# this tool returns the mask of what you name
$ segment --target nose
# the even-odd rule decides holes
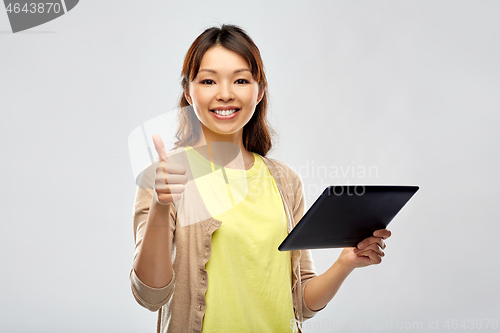
[[[234,98],[233,90],[232,89],[232,85],[229,83],[222,83],[218,85],[217,97],[216,95],[217,100],[226,101],[233,100]]]

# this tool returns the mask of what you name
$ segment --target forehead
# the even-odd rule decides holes
[[[245,58],[233,51],[227,49],[219,45],[216,45],[207,50],[203,56],[200,65],[200,70],[205,69],[211,69],[217,71],[217,72],[228,71],[232,72],[235,69],[245,68],[250,69],[249,65]]]

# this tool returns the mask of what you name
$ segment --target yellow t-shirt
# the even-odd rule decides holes
[[[213,217],[222,221],[221,227],[214,232],[211,243],[211,255],[206,267],[208,275],[208,288],[206,294],[206,310],[203,322],[203,332],[293,332],[292,325],[294,317],[291,289],[291,260],[289,251],[283,252],[278,251],[278,246],[287,235],[287,223],[282,201],[273,177],[259,155],[254,154],[255,162],[250,170],[223,169],[216,184],[216,175],[211,175],[211,188],[207,176],[197,177],[195,181],[204,201],[208,202],[207,208],[219,212]],[[205,168],[215,169],[210,161],[188,145],[185,149],[191,166],[206,163]]]

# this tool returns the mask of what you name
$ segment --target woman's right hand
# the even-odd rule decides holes
[[[161,138],[157,133],[152,136],[155,148],[158,153],[160,160],[156,167],[155,176],[155,189],[157,203],[165,205],[180,199],[188,180],[186,174],[186,169],[183,165],[171,162],[168,157],[164,144]]]

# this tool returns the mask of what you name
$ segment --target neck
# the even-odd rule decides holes
[[[242,155],[245,169],[250,169],[254,162],[253,154],[244,147],[242,137],[243,129],[235,133],[229,134],[222,134],[216,133],[208,129],[201,123],[202,134],[196,143],[192,145],[193,148],[198,147],[207,146],[209,155],[212,155],[211,147],[212,147],[211,143],[216,142],[227,142],[232,143],[239,147],[239,151]],[[221,155],[218,157],[225,161],[227,158],[222,158],[223,152],[217,152]],[[229,167],[238,168],[243,166],[238,167],[234,165],[230,164]],[[216,156],[212,156],[208,159],[212,160]]]
[[[227,142],[232,143],[238,146],[243,155],[248,155],[249,153],[243,144],[242,136],[243,132],[243,129],[235,133],[229,134],[221,134],[213,132],[208,129],[201,123],[202,134],[198,140],[192,147],[197,147],[207,145],[209,146],[211,142]]]

